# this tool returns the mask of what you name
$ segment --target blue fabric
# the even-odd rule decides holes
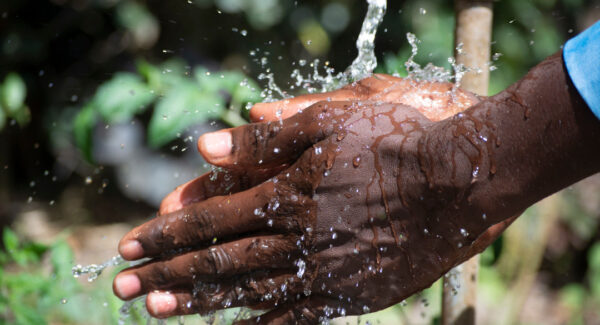
[[[563,56],[567,69],[573,83],[594,114],[600,119],[600,20],[588,29],[571,39],[564,45]]]

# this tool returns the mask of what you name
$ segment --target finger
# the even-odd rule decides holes
[[[277,174],[287,166],[282,165],[267,169],[258,169],[249,171],[219,170],[214,170],[184,184],[179,186],[172,192],[165,197],[161,203],[159,211],[160,215],[171,213],[191,204],[203,201],[211,197],[225,195],[235,193],[246,190],[263,182]]]
[[[214,282],[219,279],[262,269],[269,269],[294,268],[294,262],[300,255],[299,249],[296,245],[297,238],[293,236],[285,238],[281,235],[273,235],[247,238],[236,241],[214,246],[207,249],[191,252],[176,256],[170,259],[155,261],[123,270],[116,276],[113,282],[113,290],[118,297],[124,300],[128,300],[155,290],[169,290],[173,291],[179,288],[191,288],[197,281]]]
[[[310,146],[333,132],[333,126],[337,119],[343,120],[343,115],[353,103],[347,102],[319,102],[301,113],[282,121],[250,124],[239,127],[206,134],[201,136],[198,141],[199,151],[208,162],[226,168],[233,169],[254,168],[258,167],[265,168],[293,161]]]
[[[195,289],[194,293],[186,292],[177,292],[171,293],[163,291],[157,291],[149,293],[145,304],[149,312],[153,317],[164,318],[175,315],[202,314],[217,310],[234,307],[251,307],[259,305],[263,308],[271,308],[293,298],[302,291],[302,284],[293,274],[283,273],[272,275],[266,274],[249,276],[227,283],[200,283]]]
[[[300,230],[302,219],[295,217],[307,200],[304,196],[295,194],[295,190],[286,188],[275,182],[269,181],[245,191],[226,196],[218,196],[210,198],[202,202],[193,204],[171,213],[159,216],[135,228],[124,236],[119,243],[119,252],[126,260],[132,260],[144,257],[154,257],[173,249],[190,248],[205,246],[215,240],[225,240],[234,236],[265,229],[275,232],[283,230],[288,232]]]
[[[486,248],[494,242],[503,232],[507,228],[522,214],[520,213],[490,227],[472,243],[470,248],[466,256],[473,256],[482,252]]]
[[[343,88],[338,90],[330,92],[315,94],[308,94],[295,97],[274,102],[264,103],[258,103],[253,106],[249,113],[251,122],[261,122],[276,121],[288,118],[300,112],[314,104],[321,101],[342,101],[361,100],[362,98],[360,93],[356,93],[353,89],[347,88]]]
[[[391,86],[395,86],[396,91],[403,90],[403,92],[409,89],[411,82],[407,79],[400,78],[382,74],[376,74],[371,77],[354,82],[334,91],[316,94],[311,94],[303,95],[288,99],[267,103],[259,103],[254,105],[250,111],[250,119],[254,122],[260,122],[275,121],[288,118],[316,103],[322,101],[357,101],[369,99],[373,97]]]

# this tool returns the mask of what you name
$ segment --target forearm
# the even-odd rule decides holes
[[[444,201],[455,207],[455,211],[446,212],[463,220],[476,235],[491,225],[501,221],[519,212],[546,196],[595,173],[600,171],[600,121],[593,115],[572,84],[566,71],[560,54],[556,54],[535,67],[521,80],[496,96],[491,97],[463,113],[434,125],[423,141],[424,152],[441,152],[437,159],[432,155],[427,155],[422,168],[429,177],[437,179],[430,179],[434,193],[444,193]]]

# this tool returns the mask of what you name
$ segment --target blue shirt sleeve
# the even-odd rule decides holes
[[[573,83],[582,97],[595,115],[600,119],[600,20],[593,25],[575,37],[566,42],[563,49],[563,58],[568,72]]]

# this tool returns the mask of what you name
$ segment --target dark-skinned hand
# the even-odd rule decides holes
[[[330,318],[348,314],[360,314],[385,308],[428,286],[448,270],[486,247],[511,221],[506,221],[488,229],[493,223],[482,223],[472,229],[455,214],[431,213],[431,201],[447,202],[431,186],[427,168],[428,152],[425,135],[434,123],[462,111],[479,100],[473,95],[453,88],[451,84],[421,83],[380,74],[331,93],[304,96],[275,103],[256,105],[251,112],[252,119],[267,121],[205,135],[199,139],[199,148],[205,159],[225,170],[202,176],[182,186],[165,198],[158,217],[134,229],[122,239],[119,249],[125,259],[153,258],[148,263],[122,271],[114,281],[115,293],[124,300],[148,293],[147,304],[150,313],[157,317],[206,312],[228,307],[245,306],[271,310],[252,323],[316,323],[322,317]],[[440,175],[450,181],[452,175]]]

